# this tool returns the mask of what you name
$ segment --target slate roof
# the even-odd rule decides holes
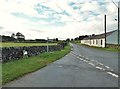
[[[105,37],[105,33],[101,34],[100,34],[88,37],[87,37],[82,40],[94,39],[106,38]],[[114,30],[114,31],[107,32],[106,35],[107,36],[108,36],[114,32],[118,30]]]

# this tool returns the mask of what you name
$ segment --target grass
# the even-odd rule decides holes
[[[97,49],[102,50],[111,51],[116,52],[120,51],[120,47],[119,49],[115,48],[105,48],[93,46],[91,46],[83,44],[77,43],[79,45],[85,46]]]
[[[46,66],[52,62],[53,62],[59,59],[64,56],[70,52],[70,46],[66,46],[63,50],[59,51],[50,52],[48,53],[44,53],[40,55],[27,58],[24,58],[20,60],[13,61],[6,63],[2,64],[2,83],[4,86],[4,84],[20,77],[26,74],[33,72]]]
[[[1,82],[2,78],[2,63],[0,63],[0,87],[2,84],[2,80]]]
[[[12,47],[25,46],[45,46],[48,44],[46,43],[20,43],[8,42],[0,42],[1,45],[0,46],[5,47]],[[49,43],[48,45],[57,45],[57,43]]]
[[[80,43],[80,40],[78,40],[74,41],[76,40],[70,42],[75,43],[77,44]]]

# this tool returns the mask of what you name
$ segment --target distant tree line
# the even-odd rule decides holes
[[[87,37],[90,37],[87,35],[83,35],[78,37],[77,37],[73,40],[82,40]]]
[[[83,40],[85,38],[91,36],[89,35],[83,35],[78,37],[77,37],[73,39],[68,38],[67,37],[66,42],[73,41]]]
[[[15,38],[8,36],[3,35],[1,36],[0,37],[2,40],[2,42],[8,42],[11,41],[9,42],[13,41],[17,41]]]
[[[22,33],[18,32],[15,34],[14,33],[10,36],[1,35],[3,36],[0,35],[1,39],[2,37],[2,42],[20,42],[18,41],[22,42],[20,41],[25,41],[25,37]]]
[[[45,39],[39,39],[31,40],[33,39],[27,40],[25,40],[25,37],[22,33],[18,32],[15,34],[16,33],[11,34],[11,36],[0,35],[0,38],[2,38],[2,42],[29,42],[27,43],[32,42],[37,42],[44,43],[48,41]],[[55,39],[49,39],[48,42],[58,42],[60,40],[57,38],[53,38]]]

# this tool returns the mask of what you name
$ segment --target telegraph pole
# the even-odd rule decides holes
[[[49,37],[47,37],[47,52],[49,52],[49,48],[48,43]]]
[[[105,49],[106,47],[106,14],[104,17],[104,25],[105,37]]]
[[[118,38],[117,36],[118,40],[118,49],[119,47],[119,42],[120,38],[119,37],[120,37],[120,33],[119,32],[120,32],[119,28],[120,24],[120,18],[119,17],[120,13],[119,15],[120,4],[120,0],[118,3],[118,7],[113,0],[112,1],[117,8],[118,10],[118,19],[117,17],[118,22]]]
[[[120,20],[119,16],[120,14],[119,15],[120,4],[120,0],[118,3],[118,48],[119,46],[119,38],[120,40],[119,36],[120,38],[119,34],[120,36],[119,32],[120,32],[119,28],[120,22],[119,24]]]

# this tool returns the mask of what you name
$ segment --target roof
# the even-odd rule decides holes
[[[83,40],[94,39],[106,38],[105,37],[105,33],[101,34],[100,34],[88,37],[84,38]],[[106,36],[112,35],[111,34],[114,32],[118,30],[116,30],[108,32],[107,31]]]

